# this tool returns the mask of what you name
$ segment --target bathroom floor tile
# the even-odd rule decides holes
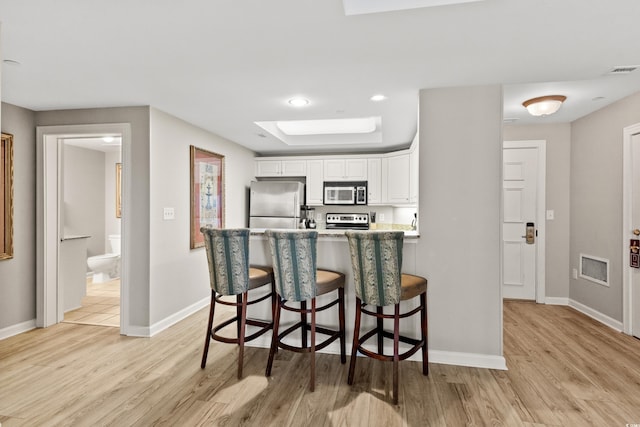
[[[101,283],[92,283],[91,278],[87,278],[87,291],[86,295],[82,300],[82,307],[72,311],[65,313],[63,322],[74,323],[116,327],[120,327],[120,281],[117,279],[107,282]]]

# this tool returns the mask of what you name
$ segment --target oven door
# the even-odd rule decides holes
[[[352,187],[330,187],[328,186],[324,188],[324,205],[351,205],[355,204],[355,189]]]

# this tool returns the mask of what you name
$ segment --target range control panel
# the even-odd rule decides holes
[[[364,229],[369,229],[369,213],[326,213],[326,224],[327,228],[341,228]]]

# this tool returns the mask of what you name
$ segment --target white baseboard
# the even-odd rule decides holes
[[[622,322],[616,320],[608,316],[601,313],[596,310],[574,300],[570,299],[568,305],[573,308],[582,313],[590,317],[619,332],[623,332],[623,326]]]
[[[36,318],[31,320],[14,325],[1,329],[0,330],[0,340],[8,338],[19,334],[36,328]]]
[[[569,298],[559,297],[546,297],[544,303],[550,305],[558,305],[565,306],[569,305]]]
[[[126,331],[127,336],[147,337],[151,337],[168,328],[210,304],[211,298],[207,297],[199,301],[160,321],[155,323],[149,327],[128,327]]]
[[[501,356],[471,353],[451,352],[435,350],[429,350],[429,363],[435,363],[470,367],[492,369],[503,370],[507,370],[505,358]]]

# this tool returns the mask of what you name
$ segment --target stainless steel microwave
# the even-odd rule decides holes
[[[324,181],[324,197],[323,201],[324,205],[367,205],[367,181],[350,181],[340,182],[342,181],[328,182]]]

